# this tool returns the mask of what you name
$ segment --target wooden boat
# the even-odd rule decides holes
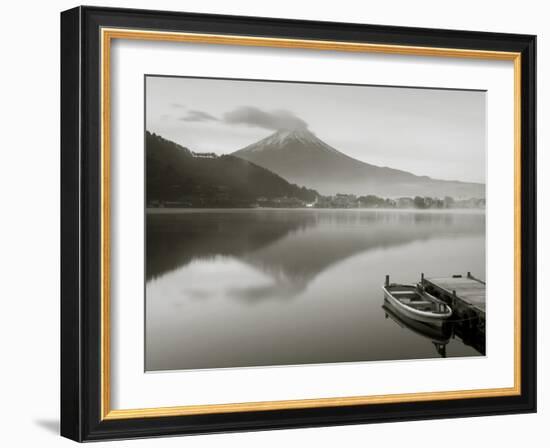
[[[447,344],[449,343],[453,333],[453,329],[452,322],[448,322],[444,325],[435,325],[432,323],[421,321],[407,317],[395,309],[395,308],[389,301],[385,300],[382,308],[384,311],[386,318],[389,318],[399,326],[406,329],[419,336],[436,344]]]
[[[418,285],[387,283],[383,288],[384,294],[387,301],[400,313],[409,318],[434,324],[441,324],[452,315],[452,310],[447,304],[424,291]]]
[[[446,345],[450,342],[453,332],[453,327],[451,322],[440,325],[431,323],[424,322],[409,318],[395,310],[394,306],[390,304],[388,300],[385,300],[382,307],[385,313],[386,318],[390,318],[394,322],[401,327],[411,331],[413,333],[431,342],[438,354],[442,357],[446,357]]]

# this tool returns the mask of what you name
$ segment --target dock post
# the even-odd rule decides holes
[[[390,282],[390,276],[388,275],[386,275],[385,280],[385,286],[388,287]]]
[[[424,285],[424,274],[422,271],[421,276],[421,285]]]
[[[452,300],[452,304],[453,308],[455,307],[456,303],[457,296],[456,291],[457,290],[453,290],[452,293],[453,295]]]
[[[471,273],[469,270],[467,273],[467,278],[471,278]]]

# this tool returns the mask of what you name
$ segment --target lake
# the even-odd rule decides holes
[[[165,370],[414,359],[484,355],[485,341],[472,341],[459,331],[460,322],[450,322],[441,328],[427,328],[421,324],[404,320],[385,304],[382,289],[386,273],[397,283],[418,282],[422,271],[428,277],[471,273],[485,281],[485,213],[476,211],[343,210],[295,209],[179,209],[148,210],[146,217],[146,339],[145,343],[146,371]]]

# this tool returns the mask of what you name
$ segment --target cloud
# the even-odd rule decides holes
[[[271,130],[284,130],[305,129],[309,126],[305,121],[298,117],[288,110],[283,110],[265,111],[253,106],[242,106],[225,113],[222,120],[206,112],[199,110],[189,110],[186,115],[180,118],[181,121],[192,122],[221,122],[231,125],[243,125]]]
[[[217,121],[219,121],[219,119],[208,113],[198,110],[190,110],[187,114],[186,116],[179,118],[183,121],[194,122]]]
[[[175,102],[170,104],[173,108],[185,109],[186,107],[185,105],[180,103]]]
[[[226,123],[233,124],[240,124],[272,130],[282,130],[305,129],[309,126],[305,121],[297,117],[291,112],[286,110],[264,111],[255,107],[249,106],[244,106],[235,109],[229,112],[225,113],[223,118]]]

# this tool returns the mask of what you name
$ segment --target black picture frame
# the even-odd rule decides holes
[[[527,35],[323,22],[91,7],[77,7],[61,14],[61,436],[80,441],[306,427],[536,412],[536,97],[536,36]],[[250,36],[276,38],[369,43],[394,45],[513,52],[521,53],[521,258],[521,352],[520,356],[521,394],[511,396],[309,408],[121,419],[101,419],[101,203],[100,100],[101,96],[100,31],[102,27]]]

